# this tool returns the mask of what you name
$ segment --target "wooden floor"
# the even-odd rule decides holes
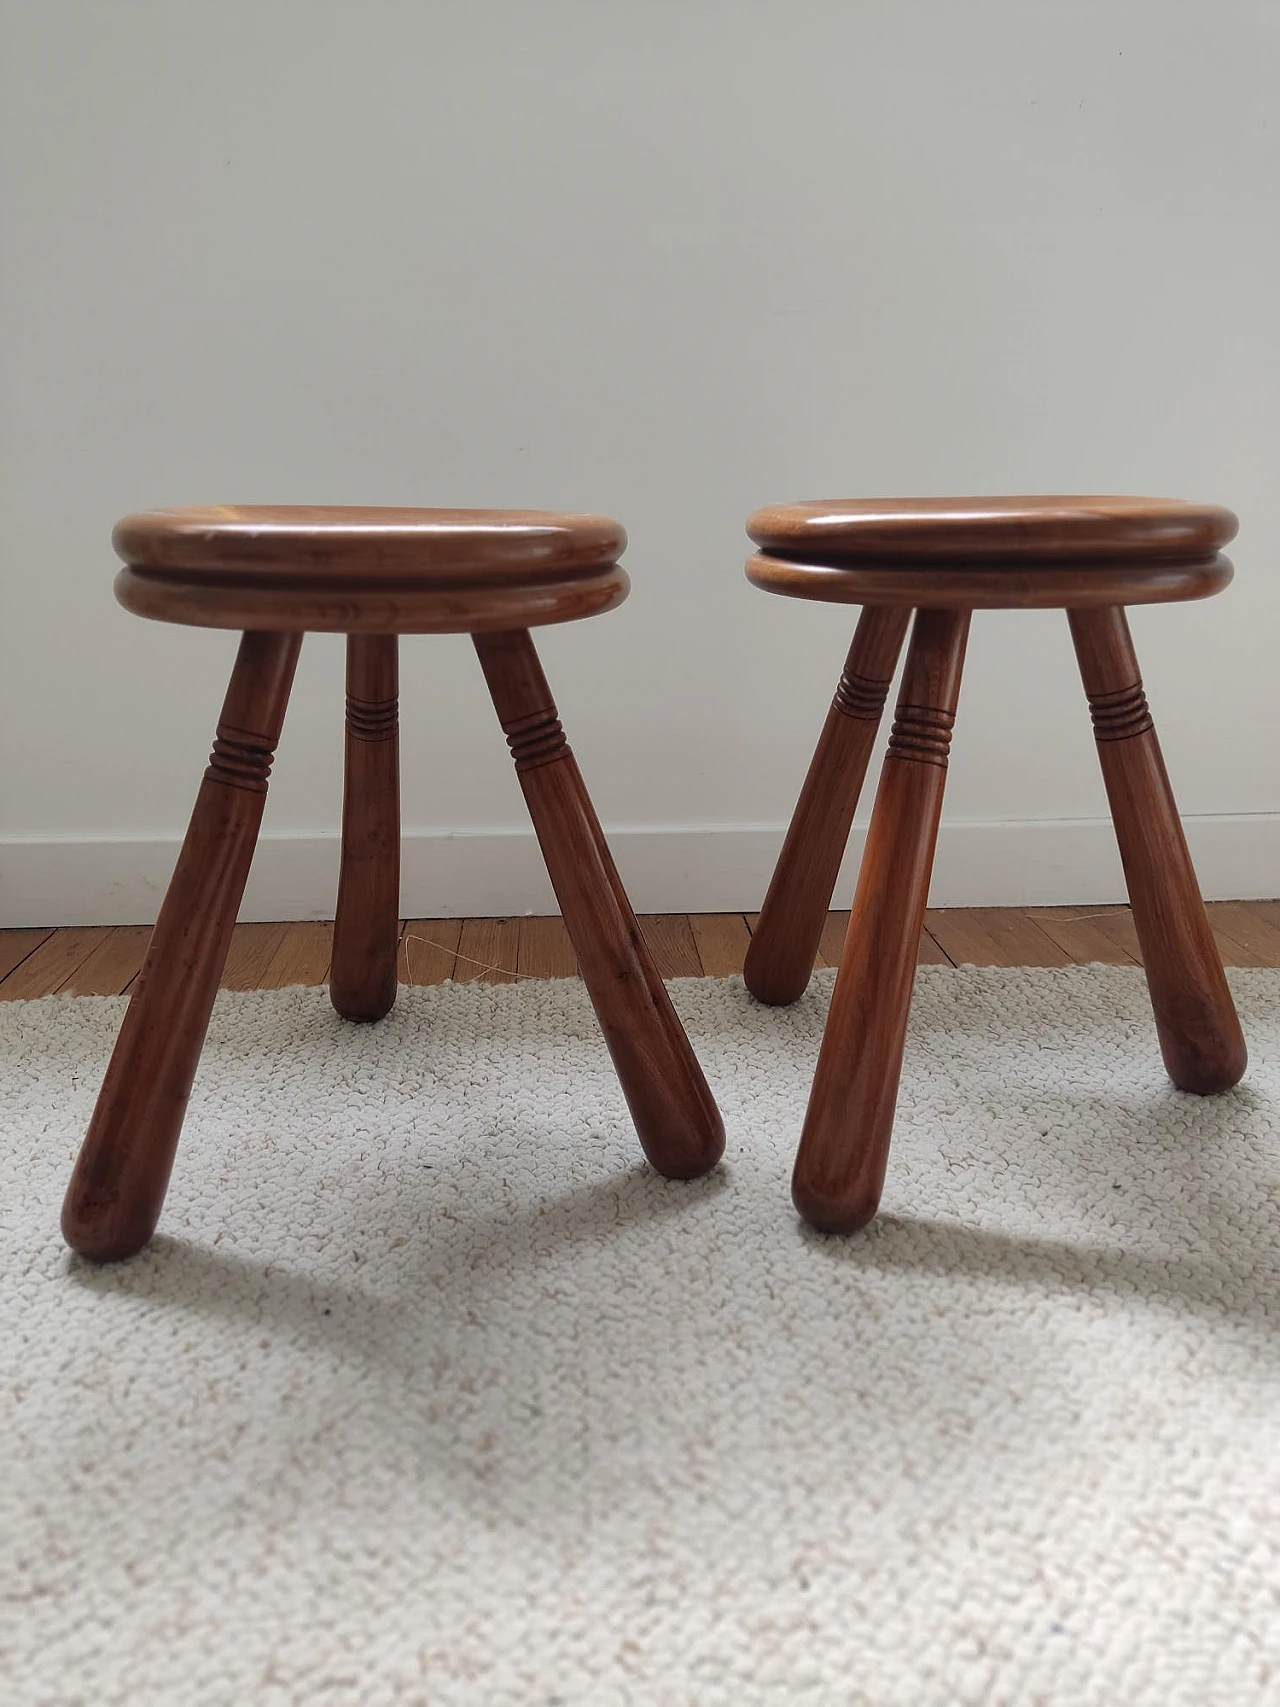
[[[920,949],[920,962],[944,964],[1060,966],[1098,961],[1132,966],[1141,962],[1129,908],[1096,906],[1025,909],[950,909],[929,911]],[[577,974],[573,954],[560,918],[491,918],[462,920],[408,920],[402,925],[400,975],[404,983],[562,977]],[[0,932],[0,1000],[29,999],[53,994],[94,995],[124,993],[138,972],[150,932],[145,926],[11,930]],[[223,986],[242,990],[325,983],[329,964],[332,924],[320,922],[237,925]],[[754,914],[648,915],[640,922],[664,977],[732,974],[741,971]],[[1280,901],[1212,903],[1208,909],[1226,965],[1280,967]],[[831,913],[823,937],[817,965],[837,965],[848,913]]]

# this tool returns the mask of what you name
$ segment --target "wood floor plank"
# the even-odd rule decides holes
[[[333,926],[331,921],[298,921],[284,926],[284,936],[261,975],[257,988],[272,989],[298,985],[317,986],[327,982],[331,955]]]
[[[519,948],[519,918],[470,919],[463,921],[459,941],[454,977],[456,982],[482,981],[496,983],[513,983],[518,966]]]
[[[743,914],[699,914],[688,917],[703,974],[714,977],[729,976],[741,973],[751,934]]]
[[[1072,958],[1025,913],[1015,909],[930,909],[928,924],[929,932],[953,963],[989,966],[1063,966],[1072,964]]]
[[[1280,916],[1269,916],[1265,909],[1274,903],[1217,902],[1208,904],[1207,911],[1226,965],[1280,967]]]
[[[1264,967],[1270,963],[1255,950],[1249,948],[1237,942],[1224,933],[1214,931],[1214,938],[1222,963],[1225,967],[1240,968]],[[4,986],[0,986],[1,994]]]
[[[1026,915],[1077,964],[1102,963],[1116,965],[1141,965],[1141,958],[1130,909],[1126,907],[1079,906],[1025,909]]]
[[[815,967],[838,968],[848,929],[849,911],[836,911],[829,914],[821,936]],[[917,964],[951,964],[949,957],[927,929],[922,930],[917,957]]]
[[[1263,921],[1280,930],[1280,899],[1264,899],[1235,903],[1244,908],[1254,918]]]
[[[88,957],[59,987],[58,994],[79,996],[120,994],[127,990],[139,971],[152,933],[150,926],[123,926],[112,929]]]
[[[289,926],[285,923],[255,923],[236,924],[220,986],[232,990],[247,990],[260,988],[262,979],[277,951],[283,943]]]
[[[643,915],[638,921],[661,977],[670,978],[701,975],[703,970],[688,915],[679,914]]]
[[[1131,908],[1126,904],[1103,907],[1092,906],[1079,909],[1080,913],[1087,916],[1091,924],[1123,950],[1138,964],[1142,964],[1142,954]]]
[[[579,972],[577,959],[563,921],[559,916],[521,917],[519,927],[517,971],[521,978],[552,979],[577,977]]]
[[[833,911],[828,913],[820,938],[815,966],[821,968],[834,968],[839,966],[847,933],[850,914],[846,911]]]
[[[927,924],[922,930],[917,959],[917,964],[953,965],[952,960],[931,932]]]
[[[400,943],[400,982],[411,985],[437,985],[454,978],[462,921],[457,919],[429,918],[405,921]]]
[[[1025,909],[930,909],[920,947],[920,962],[992,965],[1140,964],[1140,954],[1130,909],[1122,905]],[[561,919],[549,918],[407,921],[402,928],[400,970],[405,983],[438,984],[451,977],[507,982],[516,977],[574,977],[578,966]],[[0,932],[0,999],[29,999],[56,993],[75,995],[119,993],[127,988],[140,966],[151,930],[141,927],[38,928]],[[236,926],[222,986],[231,989],[276,988],[292,983],[321,984],[327,980],[333,927],[327,922],[245,924]],[[646,915],[641,925],[663,977],[739,974],[757,914]],[[1210,903],[1208,911],[1226,965],[1280,967],[1280,901]],[[848,912],[827,915],[816,965],[837,966],[847,930]]]
[[[56,930],[0,983],[0,1000],[35,999],[56,993],[90,956],[114,927],[70,927]]]
[[[39,928],[11,929],[0,932],[0,982],[4,979],[32,953],[54,934],[52,926]]]

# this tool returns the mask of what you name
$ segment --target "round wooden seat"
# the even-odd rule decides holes
[[[1237,518],[1226,508],[1171,500],[1125,497],[1034,496],[812,501],[766,507],[750,517],[747,532],[761,549],[747,565],[748,578],[763,589],[784,595],[835,602],[961,609],[1101,606],[1192,599],[1216,593],[1231,580],[1232,566],[1219,550],[1237,533]]]
[[[113,545],[126,566],[115,582],[118,600],[136,614],[169,622],[245,630],[330,631],[349,633],[479,632],[528,627],[583,617],[609,609],[625,599],[630,582],[618,562],[627,542],[622,525],[604,516],[553,512],[325,506],[206,506],[155,510],[128,516],[113,531]]]

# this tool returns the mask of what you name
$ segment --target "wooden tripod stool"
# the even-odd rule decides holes
[[[75,1251],[102,1262],[128,1257],[150,1240],[159,1216],[191,1087],[249,869],[303,631],[347,633],[347,700],[342,855],[332,954],[331,999],[340,1015],[376,1021],[396,997],[399,900],[397,637],[403,633],[470,632],[507,740],[566,925],[646,1155],[669,1178],[696,1178],[717,1163],[725,1143],[719,1114],[634,917],[560,723],[528,629],[606,611],[625,599],[630,582],[618,562],[626,537],[618,523],[601,516],[530,512],[211,506],[143,513],[120,522],[112,540],[126,566],[115,580],[119,602],[143,617],[243,631],[210,761],[65,1200],[62,1233]]]
[[[1141,682],[1124,606],[1208,596],[1228,584],[1233,570],[1218,548],[1234,537],[1237,519],[1225,509],[1167,501],[1124,498],[1033,497],[799,503],[760,510],[747,529],[761,549],[747,564],[748,577],[767,592],[863,606],[855,635],[746,958],[746,986],[766,1004],[792,1003],[807,984],[889,687],[913,609],[915,613],[904,675],[793,1175],[793,1199],[802,1216],[820,1231],[849,1232],[866,1224],[876,1213],[886,1169],[918,948],[927,898],[970,617],[974,609],[1065,607],[1090,708],[1165,1064],[1179,1088],[1207,1095],[1234,1086],[1247,1065],[1244,1041],[1199,891]]]

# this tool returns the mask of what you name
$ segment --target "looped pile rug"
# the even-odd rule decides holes
[[[1140,973],[1118,969],[922,969],[883,1217],[868,1233],[841,1242],[809,1234],[790,1211],[787,1182],[832,975],[788,1012],[757,1007],[737,980],[680,982],[673,991],[727,1119],[727,1161],[705,1182],[670,1185],[644,1168],[582,987],[575,982],[409,989],[379,1027],[342,1024],[319,989],[225,996],[219,1001],[159,1238],[134,1262],[99,1271],[68,1256],[56,1235],[59,1201],[124,1002],[51,999],[0,1007],[3,1476],[0,1480],[0,1699],[17,1707],[423,1707],[810,1703],[823,1707],[1257,1707],[1278,1701],[1280,973],[1234,973],[1254,1063],[1239,1089],[1211,1102],[1176,1093],[1163,1078]]]

